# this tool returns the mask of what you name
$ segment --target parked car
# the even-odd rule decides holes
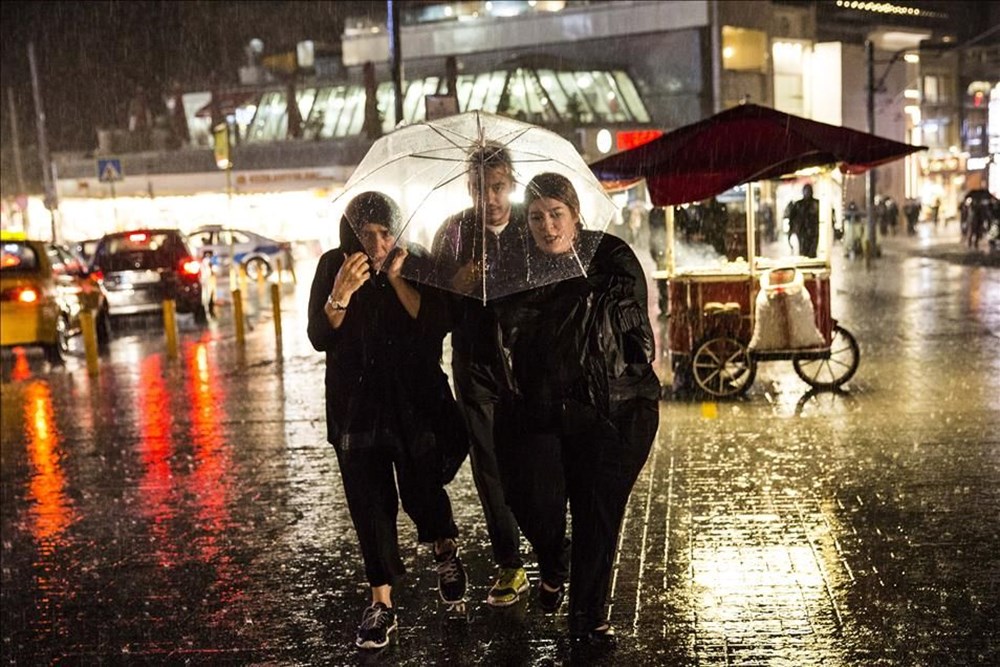
[[[71,337],[82,333],[80,314],[88,309],[94,312],[99,349],[106,349],[111,337],[108,296],[102,283],[68,247],[58,244],[6,235],[0,241],[0,343],[5,348],[17,346],[38,346],[43,349],[48,361],[60,365],[69,349]]]
[[[177,229],[142,229],[105,235],[98,244],[91,262],[91,269],[102,277],[107,291],[112,316],[160,312],[165,299],[174,299],[177,314],[192,314],[199,325],[207,323],[209,315],[214,315],[215,303],[210,266],[194,253],[186,236]]]
[[[260,274],[268,278],[273,271],[277,270],[279,261],[283,270],[293,270],[293,256],[291,243],[276,240],[248,230],[228,228],[218,225],[207,225],[195,229],[189,234],[196,252],[201,256],[208,256],[213,266],[218,270],[228,270],[230,253],[234,257],[236,262],[244,268],[249,279],[257,279]]]

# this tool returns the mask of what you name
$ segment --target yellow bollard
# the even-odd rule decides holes
[[[89,310],[83,310],[80,314],[80,322],[82,331],[85,354],[88,372],[90,376],[98,376],[99,368],[98,360],[99,354],[96,330],[96,320],[93,312]]]
[[[163,301],[163,317],[167,349],[167,356],[171,359],[176,359],[178,355],[178,337],[176,317],[176,305],[174,299],[168,299]]]
[[[236,331],[236,340],[241,349],[245,342],[245,328],[242,297],[240,289],[235,289],[232,293],[233,307]]]
[[[278,357],[282,357],[282,327],[281,323],[280,294],[280,287],[277,283],[272,283],[271,288],[271,295],[273,319],[274,321],[275,335]]]

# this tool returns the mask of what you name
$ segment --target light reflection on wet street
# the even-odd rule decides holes
[[[833,311],[861,344],[861,367],[844,394],[810,392],[786,361],[763,363],[746,399],[728,403],[664,402],[658,442],[632,494],[616,565],[612,615],[621,639],[613,654],[568,643],[565,615],[543,616],[532,599],[498,612],[483,603],[492,575],[486,533],[467,463],[451,486],[473,588],[467,617],[450,616],[437,608],[430,552],[415,545],[413,525],[403,517],[401,535],[409,575],[395,597],[401,618],[398,642],[380,654],[360,656],[351,642],[368,593],[333,451],[324,441],[322,359],[306,342],[304,310],[312,266],[302,265],[299,285],[283,292],[283,359],[277,360],[268,304],[249,305],[253,323],[244,351],[237,348],[228,309],[205,333],[182,321],[180,356],[168,359],[160,330],[140,325],[117,335],[97,377],[90,377],[79,349],[63,369],[50,370],[34,352],[4,356],[2,391],[2,653],[6,664],[86,663],[313,664],[443,664],[983,665],[1000,663],[1000,331],[1000,269],[916,256],[914,241],[891,239],[872,271],[840,259],[833,275]]]

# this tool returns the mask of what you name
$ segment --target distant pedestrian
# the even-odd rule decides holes
[[[813,197],[813,185],[807,184],[802,187],[802,198],[791,203],[788,211],[789,229],[789,237],[796,236],[798,243],[798,251],[801,256],[810,257],[816,257],[819,237],[819,201]]]
[[[649,214],[649,248],[656,270],[663,271],[667,269],[666,261],[667,249],[666,207],[654,207]],[[667,280],[658,277],[655,281],[657,285],[658,295],[658,306],[661,317],[666,317],[668,313],[668,299]]]
[[[326,353],[326,403],[327,437],[336,452],[349,511],[357,533],[371,594],[371,605],[365,609],[355,643],[362,649],[384,648],[398,626],[391,588],[405,571],[397,539],[397,519],[399,503],[414,523],[420,543],[432,543],[441,599],[449,605],[465,602],[466,578],[456,542],[458,532],[444,484],[457,467],[447,470],[448,441],[465,440],[464,428],[440,362],[447,321],[445,305],[437,290],[409,283],[399,275],[404,262],[421,262],[421,248],[396,244],[401,222],[398,206],[381,193],[369,192],[358,195],[349,203],[340,224],[341,246],[321,255],[311,289],[308,310],[308,336],[315,349]]]
[[[916,225],[919,219],[921,208],[921,204],[918,198],[908,198],[904,205],[904,213],[907,223],[907,233],[912,236],[916,234]]]
[[[541,609],[551,614],[560,608],[569,577],[569,627],[572,638],[606,642],[615,638],[607,604],[617,543],[629,494],[648,456],[658,425],[659,382],[652,369],[653,335],[648,315],[646,278],[633,249],[616,236],[582,229],[578,196],[570,181],[557,173],[537,174],[526,187],[525,200],[533,243],[530,262],[541,272],[579,276],[579,256],[595,251],[585,275],[527,290],[497,304],[503,343],[511,361],[511,374],[518,392],[524,434],[500,453],[509,501],[538,557],[541,580],[537,589]],[[572,548],[566,532],[567,500],[571,517]]]

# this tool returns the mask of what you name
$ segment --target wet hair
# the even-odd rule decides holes
[[[352,253],[365,250],[356,233],[366,224],[373,224],[384,225],[396,237],[401,229],[402,217],[398,205],[389,197],[381,193],[373,191],[369,191],[357,195],[349,202],[341,219],[340,226],[340,245],[345,253]]]
[[[802,187],[802,193],[804,197],[811,197],[813,194],[813,189],[812,185],[807,183]]]
[[[526,209],[535,201],[542,198],[549,198],[557,200],[567,205],[576,216],[580,217],[580,205],[578,195],[571,181],[561,174],[550,172],[535,175],[528,184],[525,191],[524,205]]]
[[[488,141],[469,152],[467,159],[470,178],[489,169],[502,169],[512,180],[514,175],[513,161],[509,152],[502,144],[492,141]]]

